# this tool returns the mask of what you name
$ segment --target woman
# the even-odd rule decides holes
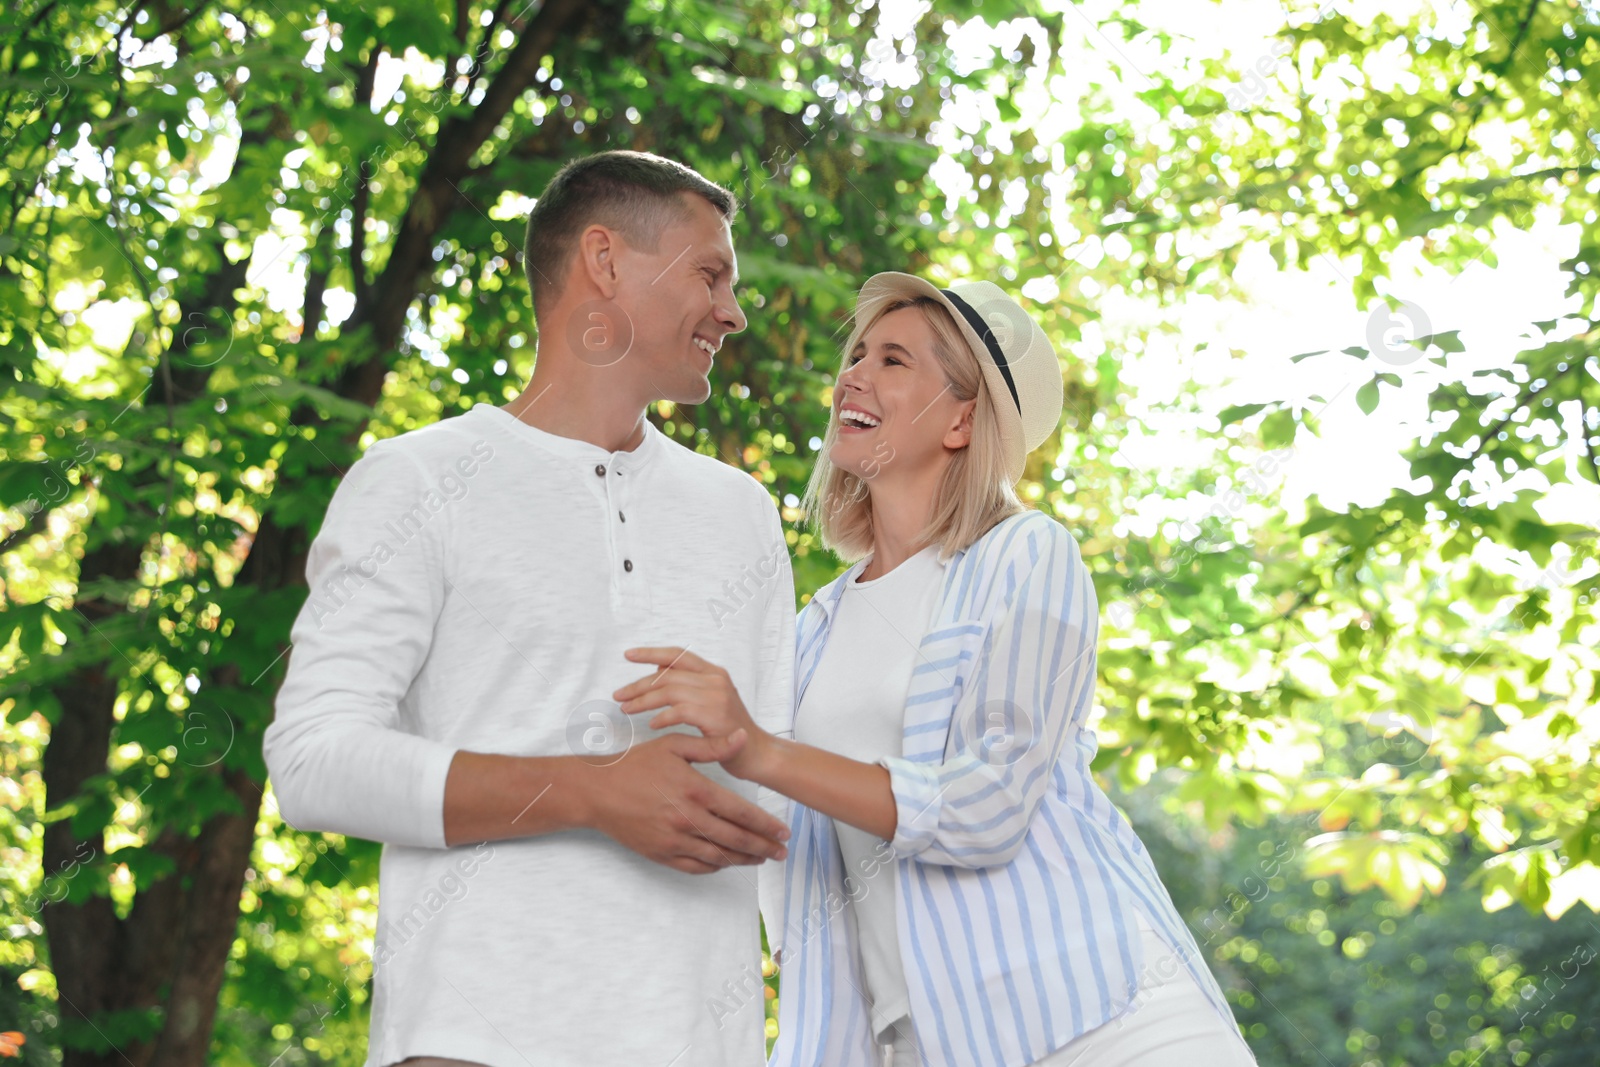
[[[681,649],[630,650],[629,658],[661,669],[615,694],[628,714],[663,709],[650,726],[690,723],[709,736],[746,735],[729,772],[789,797],[789,856],[760,868],[762,909],[774,958],[780,965],[780,1028],[772,1065],[992,1067],[1143,1064],[1230,1065],[1253,1063],[1225,1000],[1136,835],[1095,783],[1089,768],[1098,743],[1087,725],[1095,685],[1096,598],[1074,538],[1054,519],[1025,507],[1013,492],[1028,452],[1054,434],[1064,396],[1057,357],[1041,328],[997,286],[981,281],[944,290],[909,275],[885,272],[863,286],[834,394],[829,431],[805,501],[826,545],[855,564],[811,599],[797,620],[797,709],[791,737],[772,736],[755,725],[724,672]]]

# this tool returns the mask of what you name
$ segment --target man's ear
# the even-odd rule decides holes
[[[958,449],[966,447],[970,444],[973,430],[973,420],[976,404],[976,399],[961,403],[956,417],[943,437],[943,446],[950,449]]]
[[[618,288],[618,260],[619,246],[617,236],[605,226],[593,223],[583,231],[578,240],[577,266],[593,287],[600,292],[603,299],[614,299]]]

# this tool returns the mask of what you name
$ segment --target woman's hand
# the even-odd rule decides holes
[[[628,715],[665,707],[650,723],[651,728],[685,723],[698,727],[707,738],[724,736],[737,745],[740,733],[748,736],[742,748],[720,763],[734,776],[758,784],[890,842],[897,831],[898,809],[887,767],[856,761],[829,751],[773,736],[755,724],[725,670],[677,647],[628,649],[624,654],[630,661],[657,665],[657,672],[617,690],[613,695]]]
[[[695,725],[705,737],[730,737],[742,731],[748,735],[746,742],[723,766],[736,777],[753,780],[773,738],[754,722],[726,670],[677,647],[646,647],[629,649],[624,654],[630,661],[657,665],[657,672],[614,691],[613,698],[620,702],[623,713],[634,714],[666,707],[647,724],[654,730],[677,724]]]

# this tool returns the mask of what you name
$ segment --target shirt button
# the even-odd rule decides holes
[[[619,511],[619,521],[625,522],[625,516],[623,512]]]
[[[624,567],[625,571],[631,572],[633,568],[632,560],[624,560]]]
[[[603,465],[596,465],[595,472],[598,476],[604,476],[606,472],[606,467]]]

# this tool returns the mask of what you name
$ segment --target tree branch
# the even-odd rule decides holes
[[[1528,406],[1543,393],[1559,381],[1571,374],[1577,364],[1573,364],[1564,372],[1557,372],[1546,380],[1544,384],[1530,390],[1525,395],[1519,388],[1516,400],[1506,414],[1482,434],[1478,445],[1466,459],[1470,465],[1512,420],[1517,412]]]
[[[0,542],[0,555],[10,552],[37,533],[45,524],[51,509],[38,507],[29,512],[22,526],[6,534]]]
[[[315,339],[317,329],[325,309],[325,295],[331,271],[330,253],[326,245],[331,228],[324,226],[318,231],[308,257],[307,282],[302,312],[302,326],[299,340]]]
[[[352,276],[352,289],[358,304],[365,301],[369,290],[364,262],[365,240],[365,221],[370,202],[371,163],[363,156],[357,159],[357,181],[352,201],[350,268]],[[385,47],[375,43],[369,51],[367,60],[359,73],[356,91],[356,106],[370,108],[375,88],[377,68]]]
[[[1460,154],[1466,147],[1469,138],[1489,100],[1489,93],[1479,93],[1462,131],[1456,147],[1447,150],[1433,160],[1419,165],[1393,183],[1396,187],[1410,183],[1423,173],[1431,169],[1452,156]],[[1530,0],[1515,35],[1510,41],[1510,47],[1503,60],[1489,68],[1488,72],[1494,74],[1497,79],[1508,69],[1526,37],[1536,10],[1541,0]]]
[[[500,0],[489,25],[485,29],[477,47],[474,52],[472,62],[466,74],[469,86],[471,82],[481,75],[485,63],[491,51],[496,31],[502,24],[511,0]]]
[[[370,325],[378,351],[363,362],[347,367],[337,384],[340,394],[371,405],[379,398],[388,354],[399,341],[408,308],[415,297],[419,276],[430,264],[433,241],[451,211],[459,182],[465,175],[476,152],[488,139],[522,93],[533,83],[543,57],[554,49],[558,41],[601,10],[579,0],[545,0],[492,80],[480,104],[468,115],[449,118],[440,128],[432,153],[422,172],[382,274],[372,288],[371,300],[359,303],[349,326]]]
[[[1600,445],[1596,444],[1594,440],[1586,437],[1584,442],[1586,454],[1589,466],[1597,484],[1600,485]],[[1579,394],[1580,398],[1580,408],[1578,422],[1580,428],[1585,426],[1583,400],[1589,379],[1580,378]],[[1595,375],[1596,379],[1600,381],[1600,374],[1594,374],[1600,371],[1599,365],[1590,373]],[[1585,360],[1585,366],[1587,370],[1589,360]]]
[[[147,43],[165,35],[171,34],[181,29],[202,13],[208,6],[209,0],[203,0],[187,11],[176,11],[164,10],[160,18],[154,21],[149,38],[134,34],[137,38]]]

